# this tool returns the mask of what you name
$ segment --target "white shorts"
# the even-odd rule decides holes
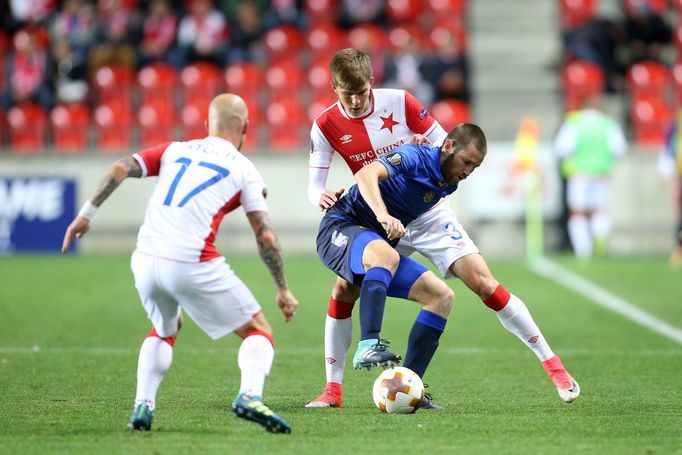
[[[146,313],[160,336],[165,338],[176,333],[181,309],[210,337],[215,340],[246,324],[262,309],[248,288],[236,275],[222,257],[207,262],[189,263],[174,261],[136,252],[132,254],[131,265],[137,290]]]
[[[574,211],[582,211],[589,212],[599,210],[608,210],[610,197],[610,179],[606,176],[595,176],[575,175],[568,180],[567,185],[567,204],[569,208]]]
[[[450,265],[463,256],[480,252],[462,226],[457,220],[454,212],[447,201],[443,201],[413,221],[406,226],[406,234],[401,238],[396,250],[401,254],[407,256],[416,251],[423,255],[436,266],[444,278],[455,278],[449,269]]]

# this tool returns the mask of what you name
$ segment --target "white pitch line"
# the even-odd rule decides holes
[[[600,287],[586,279],[577,275],[544,257],[539,257],[529,262],[529,268],[534,272],[559,284],[568,289],[585,297],[596,304],[623,316],[638,324],[647,328],[682,345],[682,330],[667,323],[653,316],[632,304]]]

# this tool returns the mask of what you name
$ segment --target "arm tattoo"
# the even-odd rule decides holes
[[[254,212],[248,214],[256,237],[259,253],[262,260],[269,270],[278,288],[283,288],[287,287],[284,271],[284,265],[280,246],[277,238],[269,222],[265,212]]]
[[[142,174],[142,170],[138,163],[131,157],[127,157],[118,161],[117,164],[123,165],[125,172],[123,176],[116,176],[109,172],[105,175],[91,200],[92,204],[98,207],[103,203],[120,184],[123,179],[127,177],[135,177],[139,178]]]

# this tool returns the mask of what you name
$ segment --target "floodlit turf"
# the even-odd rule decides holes
[[[525,300],[550,343],[582,386],[582,396],[573,404],[562,403],[535,357],[459,282],[452,282],[458,298],[438,352],[425,379],[442,410],[395,416],[382,415],[371,402],[372,383],[379,371],[347,371],[343,409],[305,409],[304,404],[320,392],[324,383],[323,322],[333,276],[312,257],[288,257],[289,283],[302,304],[295,320],[286,325],[276,307],[272,282],[257,258],[233,258],[231,264],[257,296],[275,330],[276,358],[265,392],[265,401],[292,424],[292,435],[273,435],[226,412],[240,382],[235,353],[240,341],[233,335],[214,343],[189,321],[176,342],[173,366],[160,389],[153,433],[129,433],[125,429],[135,391],[135,372],[139,345],[150,328],[134,291],[128,257],[47,257],[0,258],[0,453],[66,453],[89,454],[103,453],[358,454],[372,453],[471,454],[527,453],[540,454],[682,454],[682,346],[601,307],[528,270],[523,262],[491,261],[491,269],[505,286]],[[672,325],[682,329],[682,272],[669,272],[662,258],[603,260],[579,267],[571,258],[558,258],[558,262]],[[387,305],[383,336],[393,341],[391,347],[404,354],[408,330],[418,310],[414,303],[392,300]]]

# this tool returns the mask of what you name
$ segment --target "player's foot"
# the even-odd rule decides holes
[[[324,392],[319,396],[306,404],[306,408],[339,408],[343,407],[342,400],[341,384],[331,382],[326,384]]]
[[[433,402],[433,398],[432,394],[425,392],[424,395],[420,409],[430,410],[433,409],[442,409],[442,406],[438,405]],[[423,384],[425,389],[429,387],[427,384]]]
[[[545,370],[555,386],[561,399],[568,403],[572,402],[580,396],[580,387],[576,380],[567,372],[560,359],[557,355],[542,363]]]
[[[136,405],[132,414],[129,422],[127,426],[128,430],[132,430],[151,431],[152,422],[154,415],[154,411],[151,411],[146,403],[141,403]]]
[[[274,433],[291,433],[291,428],[285,420],[276,414],[266,405],[262,401],[261,397],[255,396],[250,396],[242,393],[237,396],[232,404],[232,411],[238,417],[260,424],[266,431]]]
[[[369,369],[373,367],[381,366],[386,368],[399,365],[401,356],[388,350],[389,342],[386,340],[370,339],[358,341],[358,347],[353,359],[353,366],[356,370],[364,368]]]

